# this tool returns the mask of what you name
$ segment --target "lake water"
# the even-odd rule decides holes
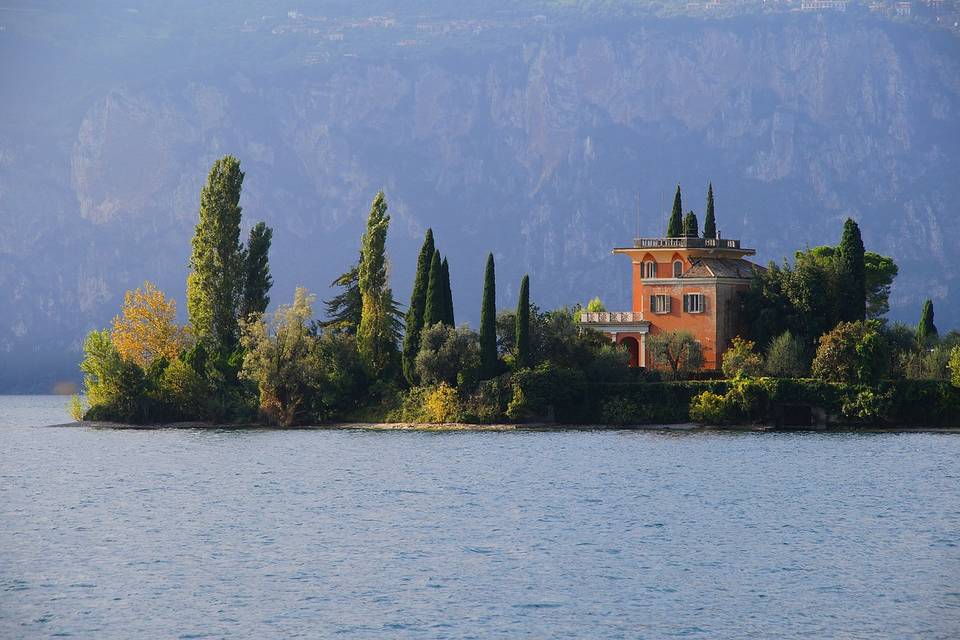
[[[788,434],[571,431],[567,432],[439,433],[345,431],[105,430],[29,426],[67,421],[64,398],[0,398],[0,632],[2,638],[296,638],[949,638],[960,634],[960,434]]]

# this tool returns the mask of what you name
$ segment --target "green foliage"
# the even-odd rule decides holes
[[[397,352],[397,336],[393,326],[393,301],[392,292],[388,286],[385,245],[390,219],[384,194],[380,190],[373,200],[367,221],[367,227],[361,241],[361,259],[359,264],[358,283],[362,305],[361,317],[356,336],[358,350],[365,367],[371,377],[378,378],[385,376],[393,363]]]
[[[839,260],[842,270],[840,305],[840,319],[847,321],[863,321],[866,317],[866,299],[865,252],[859,227],[854,220],[848,217],[845,222],[840,244],[838,248]]]
[[[722,360],[722,371],[727,378],[745,377],[752,377],[760,374],[763,366],[763,359],[755,350],[755,343],[737,336],[733,338],[731,345],[724,353]]]
[[[495,324],[496,318],[496,304],[495,267],[493,254],[489,253],[487,258],[484,276],[484,282],[482,298],[479,340],[480,344],[480,379],[489,379],[496,376],[499,372],[499,363],[497,349],[496,328]]]
[[[889,298],[893,281],[899,271],[898,267],[892,258],[872,252],[866,251],[864,255],[864,263],[866,294],[866,318],[871,319],[881,319],[889,310]]]
[[[121,374],[122,364],[119,354],[112,344],[109,330],[91,331],[85,339],[83,348],[84,352],[84,357],[80,365],[80,369],[84,376],[84,382],[85,394],[91,406],[104,406],[112,403],[118,392],[117,385]]]
[[[417,384],[415,369],[415,361],[420,345],[420,337],[424,324],[424,317],[431,262],[435,251],[434,239],[432,229],[428,229],[418,257],[414,283],[405,323],[406,331],[404,336],[402,352],[404,377],[411,386]]]
[[[643,415],[642,408],[633,400],[627,397],[621,396],[615,396],[604,400],[601,404],[600,418],[601,424],[610,425],[621,425],[634,424],[642,421],[637,418]]]
[[[444,322],[446,314],[445,292],[442,271],[442,264],[439,251],[435,250],[431,262],[429,273],[424,315],[424,328],[432,327],[436,323]]]
[[[773,339],[768,348],[764,370],[769,376],[789,378],[800,377],[806,373],[807,369],[804,359],[803,348],[799,342],[789,331],[785,332]]]
[[[586,309],[587,312],[592,313],[605,312],[606,308],[602,301],[598,296],[588,301]]]
[[[251,229],[244,253],[244,280],[240,310],[240,317],[245,318],[254,313],[264,313],[270,301],[269,292],[273,284],[269,266],[268,255],[272,240],[272,229],[266,226],[263,222],[259,222]]]
[[[847,394],[841,406],[841,414],[845,417],[855,421],[871,423],[875,424],[882,421],[889,415],[892,405],[893,395],[890,390],[883,392],[865,386],[853,390]]]
[[[923,304],[920,320],[916,330],[916,341],[918,348],[925,348],[934,342],[938,336],[938,331],[934,323],[934,310],[932,300],[928,299]]]
[[[919,349],[915,348],[900,354],[899,365],[901,373],[906,377],[912,379],[941,380],[950,380],[949,364],[950,354],[950,349],[940,344],[932,347]]]
[[[244,283],[244,260],[243,249],[239,241],[241,214],[239,203],[244,175],[240,168],[240,161],[231,156],[224,156],[213,164],[200,195],[199,219],[192,241],[192,252],[187,287],[187,301],[188,313],[194,336],[212,353],[228,353],[236,347],[238,334],[238,315]]]
[[[342,292],[331,299],[324,301],[327,319],[318,325],[323,328],[327,328],[354,336],[362,318],[362,299],[359,287],[359,265],[354,265],[346,272],[337,277],[330,285],[342,288]]]
[[[676,191],[671,215],[668,222],[667,237],[680,237],[683,235],[682,208],[682,202],[680,185],[678,183]]]
[[[669,373],[673,379],[682,379],[703,366],[703,356],[701,346],[689,331],[668,331],[648,336],[648,343],[652,356],[658,365],[665,365],[669,367]]]
[[[812,368],[813,377],[834,382],[857,384],[873,384],[880,380],[889,370],[888,346],[880,330],[878,321],[858,321],[856,322],[841,322],[832,330],[821,337]]]
[[[708,190],[704,224],[703,229],[703,238],[716,238],[716,225],[714,207],[714,196],[711,182],[708,186]]]
[[[960,346],[954,346],[950,353],[949,365],[948,365],[951,372],[951,382],[953,386],[960,387]]]
[[[515,342],[516,348],[514,362],[515,368],[527,368],[530,364],[531,356],[530,331],[529,276],[525,274],[521,282],[515,321]],[[599,303],[599,298],[594,299]]]
[[[704,391],[693,398],[690,403],[689,410],[690,419],[695,422],[711,425],[718,425],[725,424],[728,418],[727,413],[726,396],[709,391]]]
[[[532,420],[541,420],[550,421],[567,416],[576,415],[583,400],[586,388],[586,377],[582,371],[576,369],[562,368],[550,363],[545,363],[534,369],[524,369],[516,371],[512,376],[513,394],[506,412],[510,419],[519,421]]]
[[[443,300],[444,306],[443,321],[450,326],[455,326],[455,320],[452,291],[451,285],[448,259],[444,257],[441,264],[442,288]]]
[[[698,220],[694,212],[691,210],[683,217],[683,236],[690,238],[695,238],[699,237],[699,231]]]
[[[316,339],[309,327],[314,297],[301,288],[297,288],[293,304],[281,306],[268,321],[258,316],[242,323],[241,343],[246,351],[239,377],[255,383],[258,389],[260,410],[269,421],[285,425],[295,424],[307,417],[308,398],[319,384],[317,368],[311,365],[311,355]]]
[[[480,367],[480,348],[477,334],[464,327],[458,329],[442,323],[438,323],[429,327],[425,327],[421,335],[421,347],[416,359],[416,374],[423,385],[433,386],[445,383],[451,386],[473,388],[479,379]]]
[[[81,396],[77,394],[72,394],[68,407],[68,412],[75,421],[82,421],[89,407]]]
[[[207,381],[187,362],[180,358],[174,358],[165,369],[159,382],[159,391],[161,399],[172,408],[178,416],[189,419],[209,418],[210,412],[206,405],[210,392]]]

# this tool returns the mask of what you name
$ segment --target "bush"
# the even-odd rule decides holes
[[[628,397],[622,396],[616,396],[602,401],[602,407],[600,413],[602,424],[615,425],[636,424],[645,422],[646,415],[641,406]]]
[[[727,422],[727,410],[726,399],[724,395],[719,394],[708,391],[704,391],[696,396],[691,401],[689,408],[689,416],[692,421],[712,425],[719,425]]]
[[[478,334],[464,327],[456,329],[445,324],[438,323],[422,331],[420,350],[416,357],[415,364],[417,376],[424,386],[436,386],[443,384],[453,387],[462,386],[468,389],[474,388],[479,380],[480,359]]]
[[[440,385],[429,390],[424,396],[424,413],[427,422],[437,423],[458,422],[462,417],[462,410],[459,397],[456,390],[445,383],[441,383]]]
[[[858,421],[873,422],[882,421],[888,418],[892,404],[892,391],[881,392],[867,387],[850,389],[841,407],[841,412],[844,417]]]
[[[187,419],[199,419],[209,417],[205,404],[209,391],[206,381],[194,368],[180,358],[175,358],[165,369],[160,379],[159,386],[159,394],[162,401],[169,405],[180,417]]]
[[[660,366],[667,365],[671,378],[677,380],[688,376],[702,367],[703,363],[702,347],[689,331],[678,331],[674,332],[663,332],[649,336],[650,351],[656,364]]]
[[[768,349],[764,370],[770,376],[784,378],[796,378],[805,374],[807,368],[804,363],[803,348],[799,341],[788,331],[774,338]]]
[[[856,384],[875,384],[887,373],[889,365],[887,344],[879,330],[879,324],[875,321],[839,322],[835,328],[821,337],[812,368],[814,377],[834,382]]]
[[[512,377],[513,394],[506,411],[508,417],[513,420],[554,420],[567,421],[578,415],[584,395],[586,380],[582,371],[557,367],[551,364],[544,364],[535,369],[523,369],[514,373]]]
[[[761,372],[763,361],[761,356],[755,352],[755,343],[737,336],[733,338],[731,347],[724,352],[722,360],[722,371],[727,378],[735,378],[745,376],[756,376]]]
[[[960,387],[960,346],[955,346],[951,351],[949,363],[949,367],[951,372],[951,382],[953,386]]]

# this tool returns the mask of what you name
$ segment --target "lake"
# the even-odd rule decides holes
[[[434,433],[309,430],[99,430],[34,426],[67,421],[64,397],[0,397],[0,637],[7,638],[321,638],[949,638],[960,632],[960,435],[931,433],[888,434],[608,431]]]

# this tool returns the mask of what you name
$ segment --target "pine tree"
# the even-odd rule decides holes
[[[358,282],[362,305],[361,319],[357,332],[357,347],[366,370],[375,378],[382,376],[390,364],[396,348],[395,336],[391,326],[391,313],[392,293],[388,286],[385,249],[385,243],[390,219],[384,194],[380,190],[373,200],[367,222],[367,228],[361,239],[361,259],[359,265]]]
[[[696,238],[699,236],[698,219],[693,211],[689,211],[683,219],[683,235],[688,238]]]
[[[362,300],[359,288],[359,270],[358,265],[353,265],[348,271],[342,274],[330,284],[334,287],[341,287],[343,291],[330,300],[325,300],[327,320],[319,323],[320,327],[329,328],[351,335],[355,335],[361,320],[362,312]]]
[[[668,223],[667,238],[680,237],[683,232],[681,191],[680,186],[678,183],[675,195],[672,212]]]
[[[515,316],[515,330],[516,352],[515,365],[518,369],[530,366],[530,315],[529,292],[529,276],[525,275],[522,279],[517,309]]]
[[[187,308],[193,334],[209,353],[231,353],[238,343],[238,314],[244,283],[244,257],[240,239],[241,208],[239,204],[244,174],[240,169],[240,161],[231,156],[226,156],[214,162],[200,195],[199,219],[192,241],[192,252],[187,283]]]
[[[451,286],[448,260],[445,256],[441,264],[441,268],[443,287],[444,313],[444,322],[450,326],[455,328],[455,320]]]
[[[498,371],[498,364],[496,334],[496,302],[495,279],[495,267],[493,255],[489,253],[487,259],[485,271],[480,324],[480,379],[489,379],[495,377]]]
[[[443,286],[442,267],[439,250],[435,250],[432,258],[429,275],[424,314],[424,318],[423,329],[428,328],[439,322],[443,322],[446,311],[446,304],[444,299]]]
[[[711,181],[708,186],[707,200],[705,218],[703,229],[703,238],[717,238],[714,205],[714,198]]]
[[[840,319],[847,321],[861,321],[865,319],[866,311],[865,252],[859,227],[853,219],[849,218],[845,222],[839,250],[839,258],[843,274],[843,288],[841,300]]]
[[[273,284],[269,266],[268,256],[272,240],[272,229],[266,226],[262,221],[252,228],[246,245],[244,265],[245,277],[243,291],[243,296],[240,308],[240,317],[245,318],[254,313],[264,313],[270,301],[269,292]]]
[[[428,229],[425,236],[418,258],[412,294],[406,317],[406,330],[403,342],[402,362],[404,377],[411,386],[416,384],[415,360],[420,346],[420,337],[423,327],[430,266],[435,249],[432,229]]]
[[[934,310],[932,300],[927,299],[922,308],[921,317],[916,330],[916,339],[918,348],[923,349],[938,337],[938,331],[934,323]]]

